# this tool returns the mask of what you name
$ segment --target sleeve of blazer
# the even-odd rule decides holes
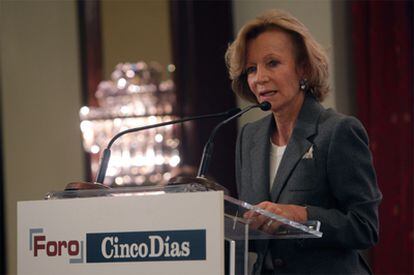
[[[327,159],[327,168],[328,184],[336,202],[337,208],[327,209],[316,206],[308,206],[308,218],[311,220],[317,220],[321,221],[321,230],[323,233],[323,237],[317,241],[318,245],[333,247],[337,247],[359,249],[365,249],[377,243],[379,234],[378,207],[382,197],[377,185],[375,173],[373,166],[371,154],[368,145],[368,137],[366,132],[362,125],[357,119],[350,117],[345,117],[338,122],[331,136]]]

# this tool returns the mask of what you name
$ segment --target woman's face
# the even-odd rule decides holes
[[[302,69],[296,66],[294,46],[289,35],[282,31],[276,30],[271,30],[262,33],[256,38],[251,40],[247,43],[246,64],[247,81],[250,88],[256,97],[259,103],[266,101],[271,102],[273,113],[279,113],[287,110],[302,103],[305,94],[299,88],[299,82],[302,75]]]

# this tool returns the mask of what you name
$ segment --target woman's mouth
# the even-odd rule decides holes
[[[259,95],[260,98],[265,99],[269,98],[273,96],[277,93],[277,90],[271,90],[273,91],[268,91],[260,92]]]

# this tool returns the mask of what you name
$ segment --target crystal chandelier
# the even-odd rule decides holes
[[[172,79],[162,80],[162,67],[155,63],[147,64],[143,62],[118,64],[113,72],[109,81],[101,81],[95,94],[100,107],[89,107],[85,106],[80,109],[81,128],[84,149],[90,154],[92,176],[96,175],[99,165],[99,157],[109,141],[113,136],[123,130],[176,119],[175,113],[176,99]],[[111,149],[112,153],[108,167],[107,174],[104,184],[112,186],[125,186],[159,184],[167,182],[171,176],[170,170],[180,164],[179,145],[179,126],[170,125],[162,127],[125,135],[114,143]],[[175,70],[174,65],[170,65],[166,68],[169,74]]]

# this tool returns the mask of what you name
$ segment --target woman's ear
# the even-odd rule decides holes
[[[306,66],[305,62],[301,62],[301,63],[296,65],[296,72],[299,77],[299,79],[301,79],[306,78],[307,74]]]
[[[309,60],[304,60],[306,61],[303,61],[300,67],[301,67],[301,70],[303,75],[302,76],[309,79],[310,76],[312,71],[311,66]]]

